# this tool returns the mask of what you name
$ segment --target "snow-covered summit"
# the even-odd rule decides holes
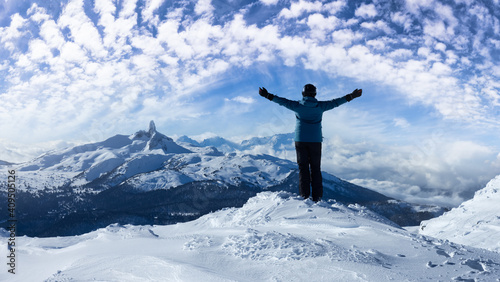
[[[483,248],[500,252],[500,175],[493,179],[482,189],[476,192],[473,198],[461,204],[459,207],[455,208],[441,216],[421,223],[420,229],[419,233],[445,239],[462,244]]]
[[[444,241],[411,234],[359,205],[346,206],[334,201],[315,203],[286,192],[262,192],[251,198],[240,208],[230,208],[208,214],[194,221],[172,225],[142,225],[138,226],[113,224],[101,229],[78,236],[43,238],[22,237],[16,244],[18,256],[22,262],[16,275],[0,271],[0,280],[5,281],[230,281],[448,281],[498,281],[496,275],[500,270],[500,254],[479,249],[470,248]],[[0,248],[6,249],[7,233],[3,233]]]
[[[191,151],[177,144],[170,138],[156,131],[156,127],[153,121],[151,121],[148,130],[141,130],[131,135],[116,135],[100,142],[81,145],[61,150],[56,150],[48,152],[36,158],[31,161],[20,164],[18,169],[22,171],[31,171],[44,170],[64,172],[80,172],[100,163],[104,162],[116,164],[121,163],[127,158],[133,157],[140,154],[148,154],[153,153],[157,154],[182,153],[187,153]]]
[[[164,134],[160,133],[156,130],[156,126],[153,120],[149,124],[149,130],[141,130],[130,136],[129,139],[133,140],[137,140],[146,141],[146,143],[143,150],[147,151],[160,150],[165,154],[170,153],[187,153],[191,151],[175,143],[172,138],[168,137]]]

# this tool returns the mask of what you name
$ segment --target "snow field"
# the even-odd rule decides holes
[[[252,198],[242,208],[229,208],[206,215],[194,221],[165,226],[125,226],[115,225],[79,236],[50,238],[18,237],[19,270],[15,276],[5,272],[0,273],[0,281],[239,281],[465,281],[498,281],[500,270],[500,254],[464,246],[407,232],[385,219],[357,205],[345,206],[333,201],[316,203],[285,192],[263,192]],[[1,249],[6,249],[5,240],[1,240]]]

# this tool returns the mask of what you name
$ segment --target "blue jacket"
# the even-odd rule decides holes
[[[296,116],[295,141],[298,142],[322,142],[322,129],[321,124],[323,112],[330,110],[347,102],[345,97],[335,99],[327,101],[319,101],[313,97],[303,97],[303,99],[299,101],[293,101],[275,95],[272,100],[274,102],[295,112]]]

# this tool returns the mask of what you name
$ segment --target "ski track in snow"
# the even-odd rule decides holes
[[[16,275],[9,274],[6,270],[0,273],[0,281],[247,281],[499,281],[500,265],[500,253],[469,247],[430,237],[412,234],[358,205],[345,206],[334,201],[315,203],[309,200],[303,200],[287,192],[263,192],[252,198],[242,208],[229,208],[206,215],[194,221],[164,226],[147,226],[115,225],[79,236],[48,238],[17,237],[17,254],[19,263]],[[7,233],[2,233],[1,248],[5,250]]]

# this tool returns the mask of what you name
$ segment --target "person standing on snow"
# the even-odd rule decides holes
[[[318,202],[321,198],[323,194],[323,188],[321,170],[322,130],[321,125],[323,112],[330,110],[354,99],[362,96],[362,89],[357,89],[341,98],[325,101],[319,101],[315,98],[316,94],[316,87],[311,84],[306,84],[302,90],[303,99],[299,101],[294,101],[283,98],[270,93],[263,87],[259,87],[259,94],[268,99],[295,112],[296,117],[295,138],[295,145],[299,170],[299,191],[301,196],[306,199],[310,196],[312,186],[312,197],[313,201]]]

